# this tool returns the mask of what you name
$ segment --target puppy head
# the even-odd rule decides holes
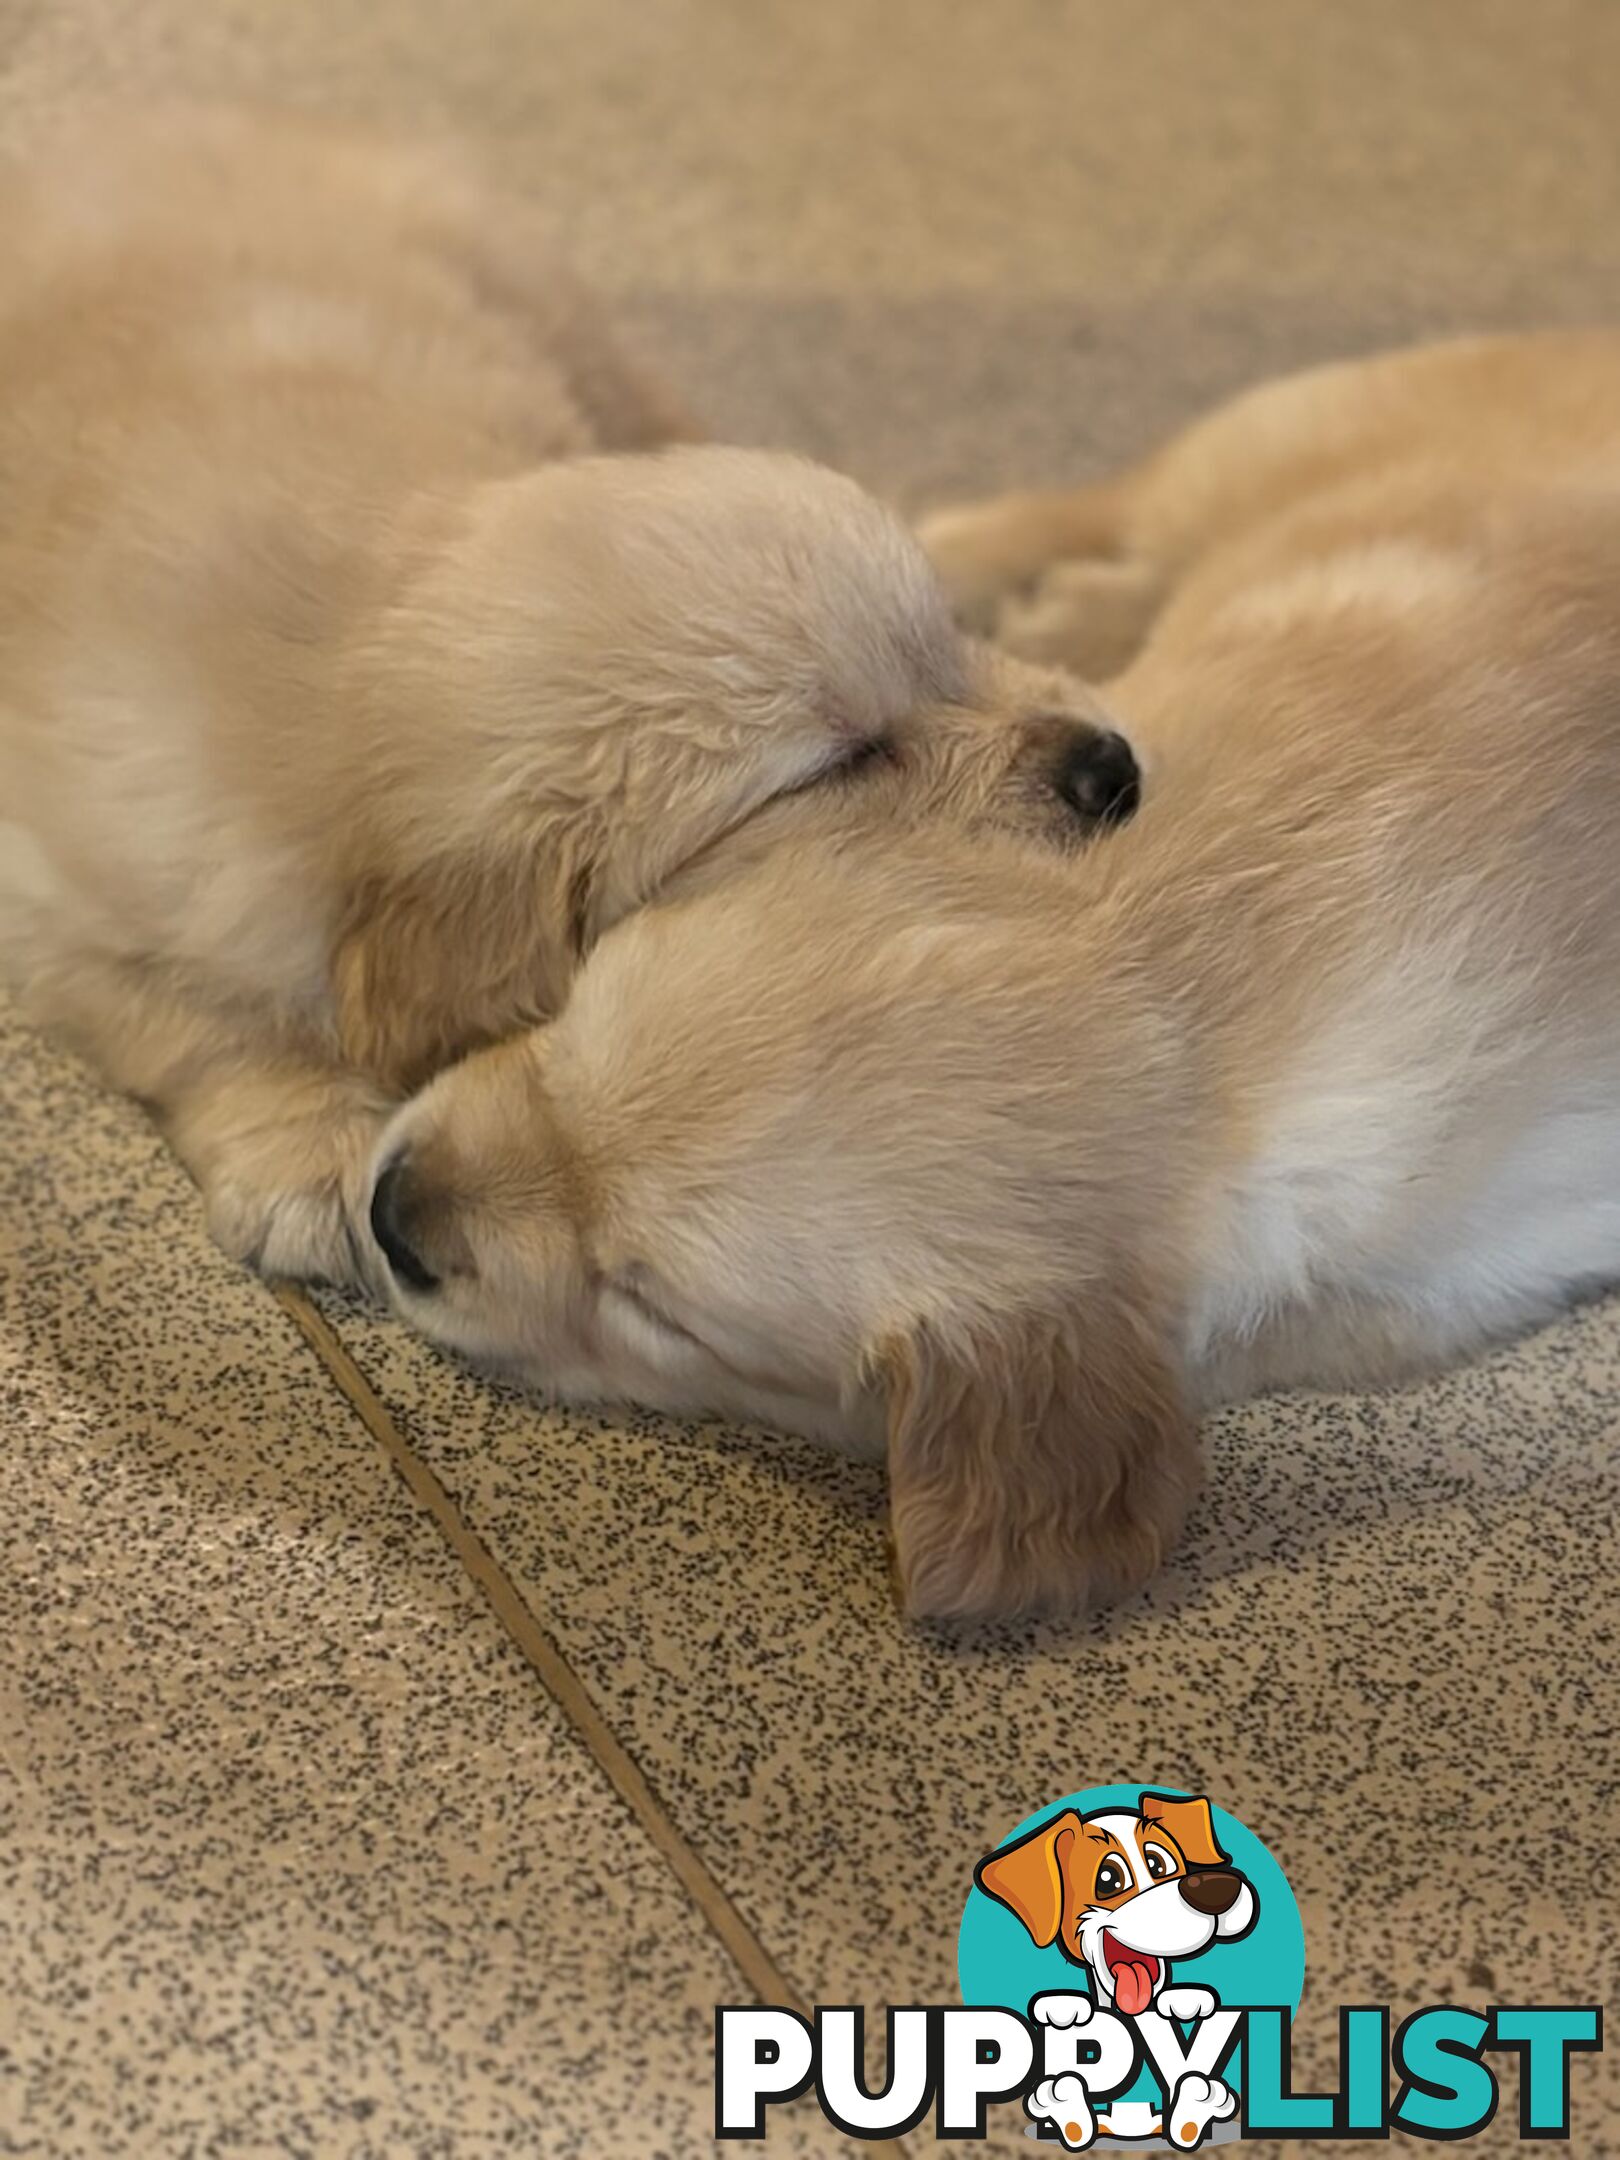
[[[1142,2014],[1169,1978],[1169,1960],[1197,1955],[1218,1938],[1233,1939],[1251,1928],[1257,1911],[1252,1889],[1217,1845],[1208,1800],[1143,1793],[1139,1810],[1102,1810],[1083,1818],[1071,1808],[985,1858],[974,1873],[980,1888],[1013,1911],[1040,1948],[1055,1942],[1069,1961],[1089,1968],[1095,1992],[1130,2015]]]
[[[746,874],[635,915],[602,941],[556,1024],[444,1074],[395,1121],[380,1158],[392,1171],[372,1212],[403,1310],[428,1333],[565,1396],[729,1413],[888,1452],[897,1574],[912,1610],[941,1617],[996,1615],[1084,1603],[1132,1588],[1151,1571],[1179,1524],[1197,1473],[1180,1380],[1176,1286],[1184,1061],[1117,991],[1076,978],[1076,897],[1065,871],[1009,841],[954,842],[872,832],[848,844],[782,842]]]
[[[1017,827],[1047,845],[1066,846],[1135,806],[1136,767],[1088,693],[1065,678],[999,659],[959,637],[928,563],[898,520],[851,481],[792,456],[691,447],[655,455],[581,460],[485,487],[455,509],[357,660],[370,818],[353,840],[348,915],[338,927],[334,973],[346,1052],[361,1066],[413,1085],[453,1055],[555,1009],[577,964],[607,928],[694,865],[708,869],[770,809],[772,838],[837,823],[845,790],[883,788],[894,818]]]

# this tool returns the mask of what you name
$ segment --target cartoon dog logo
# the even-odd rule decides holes
[[[1196,2024],[1220,2008],[1213,1989],[1173,1983],[1171,1967],[1250,1931],[1259,1913],[1255,1891],[1218,1843],[1209,1800],[1142,1792],[1137,1810],[1110,1808],[1085,1816],[1067,1809],[979,1862],[974,1878],[982,1890],[1014,1913],[1039,1948],[1055,1945],[1089,1978],[1089,1997],[1078,1993],[1037,1996],[1030,2009],[1038,2023],[1061,2027],[1081,2027],[1101,2008],[1134,2020],[1153,2015]],[[1074,2075],[1045,2079],[1027,2103],[1030,2115],[1050,2122],[1070,2149],[1082,2149],[1100,2135],[1137,2139],[1164,2134],[1174,2146],[1189,2149],[1201,2142],[1211,2124],[1236,2114],[1236,2097],[1221,2079],[1190,2071],[1178,2080],[1163,2122],[1141,2103],[1118,2102],[1107,2116],[1093,2117],[1084,2081]]]

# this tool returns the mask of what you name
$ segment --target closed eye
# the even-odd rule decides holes
[[[706,1350],[706,1345],[688,1329],[675,1320],[652,1299],[636,1274],[627,1272],[608,1279],[603,1284],[604,1291],[620,1299],[657,1330],[701,1350]]]
[[[887,736],[856,739],[839,745],[786,793],[797,794],[830,782],[848,782],[867,776],[877,769],[893,766],[899,761],[897,745]]]
[[[843,778],[855,777],[868,772],[875,767],[891,765],[898,762],[898,752],[892,740],[881,736],[856,742],[832,768],[833,776]]]
[[[665,1348],[697,1353],[712,1367],[717,1367],[742,1382],[772,1385],[768,1378],[749,1374],[693,1330],[674,1318],[658,1299],[656,1287],[649,1282],[647,1271],[638,1263],[632,1263],[612,1275],[599,1278],[599,1293],[605,1307],[617,1302],[622,1318],[631,1318]]]

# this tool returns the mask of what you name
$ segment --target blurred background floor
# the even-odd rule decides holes
[[[902,1627],[889,1605],[876,1474],[750,1435],[548,1416],[449,1367],[377,1315],[330,1301],[332,1339],[212,1254],[187,1184],[140,1119],[56,1051],[13,1026],[0,1036],[0,1731],[0,2148],[78,2160],[152,2154],[690,2154],[709,2150],[711,2006],[782,1985],[819,2002],[951,2000],[956,1926],[974,1860],[1044,1799],[1115,1778],[1208,1790],[1266,1838],[1300,1893],[1310,1957],[1298,2072],[1326,2067],[1338,2001],[1600,2000],[1614,1978],[1620,1905],[1620,1307],[1600,1306],[1461,1375],[1382,1398],[1271,1402],[1216,1421],[1211,1491],[1174,1566],[1142,1599],[1087,1624],[945,1640]],[[561,239],[716,433],[810,449],[912,504],[992,484],[1094,472],[1240,382],[1278,367],[1452,329],[1620,317],[1620,11],[1607,0],[1370,0],[1339,10],[1295,0],[869,0],[459,0],[0,1],[0,140],[18,144],[91,96],[240,95],[474,136],[496,172],[548,205]],[[1606,2060],[1577,2064],[1578,2151],[1620,2153],[1620,2091]],[[833,2135],[800,2108],[772,2136],[785,2152],[834,2153]],[[1511,2093],[1478,2151],[1513,2145]],[[636,2038],[627,2070],[605,2036],[628,2015]]]

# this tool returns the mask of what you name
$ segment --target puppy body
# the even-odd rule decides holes
[[[1556,486],[1613,492],[1620,483],[1615,404],[1616,334],[1600,331],[1466,340],[1319,367],[1251,390],[1192,426],[1139,466],[1098,487],[1014,495],[927,517],[919,529],[957,607],[1011,650],[1063,662],[1095,680],[1110,678],[1137,657],[1173,597],[1185,623],[1204,621],[1225,594],[1269,590],[1296,608],[1305,596],[1290,574],[1332,571],[1334,591],[1346,599],[1355,579],[1420,604],[1425,571],[1436,574],[1490,499],[1508,502]]]
[[[1147,757],[1149,804],[1134,825],[1070,865],[966,851],[935,835],[890,850],[784,846],[746,878],[643,913],[604,941],[552,1029],[439,1082],[403,1114],[387,1145],[420,1163],[423,1250],[452,1223],[461,1255],[431,1294],[400,1296],[429,1331],[573,1390],[779,1416],[887,1444],[899,1570],[917,1610],[983,1614],[1109,1595],[1144,1578],[1172,1538],[1196,1482],[1195,1417],[1219,1398],[1293,1381],[1372,1386],[1539,1319],[1620,1266],[1620,460],[1620,339],[1456,348],[1255,394],[1074,515],[1070,529],[1111,538],[1098,570],[1155,592],[1143,646],[1107,693]],[[787,965],[780,928],[815,897],[816,952]],[[1029,574],[994,506],[981,552]],[[1164,558],[1131,555],[1145,531],[1175,532]],[[1076,604],[1064,649],[1079,654],[1087,622]]]
[[[228,1246],[276,1268],[348,1271],[338,1192],[364,1165],[379,1110],[424,1046],[377,1043],[366,957],[350,949],[347,1012],[330,963],[376,907],[399,906],[399,847],[412,844],[425,875],[477,882],[481,859],[465,828],[439,850],[387,778],[409,755],[385,691],[399,601],[479,514],[479,493],[544,458],[659,439],[672,424],[601,335],[587,303],[533,248],[532,232],[492,227],[469,180],[446,164],[225,114],[111,127],[9,174],[0,197],[0,473],[0,956],[37,1015],[71,1030],[118,1082],[156,1100],[208,1193],[214,1226]],[[440,727],[442,806],[467,805],[472,775],[453,764]],[[407,962],[426,972],[434,959],[420,936]],[[477,974],[480,954],[462,938],[459,961]]]
[[[1221,1001],[1200,1032],[1224,1047],[1225,1089],[1266,1140],[1205,1230],[1189,1343],[1208,1398],[1305,1380],[1356,1385],[1394,1376],[1551,1311],[1575,1288],[1612,1279],[1620,1253],[1620,1114],[1612,1108],[1620,950],[1604,864],[1620,810],[1620,336],[1597,332],[1470,341],[1317,370],[1241,397],[1112,487],[1063,498],[1015,498],[933,520],[924,534],[959,602],[994,609],[1008,642],[1099,673],[1120,657],[1111,596],[1130,591],[1139,646],[1111,687],[1170,799],[1144,852],[1167,870],[1171,832],[1182,863],[1167,885],[1160,938],[1208,877],[1221,909],[1182,931]],[[1264,1000],[1239,997],[1232,967],[1261,953]],[[1069,555],[1064,531],[1096,551]]]
[[[823,815],[815,782],[889,734],[941,714],[913,809],[1054,825],[1053,762],[1066,742],[1096,737],[1070,684],[966,649],[910,536],[854,484],[791,457],[694,447],[633,456],[684,432],[665,402],[624,363],[523,209],[488,198],[453,161],[228,113],[108,126],[10,175],[0,193],[0,963],[40,1017],[70,1029],[118,1082],[153,1100],[203,1186],[221,1242],[273,1272],[348,1274],[352,1223],[383,1108],[450,1058],[550,1011],[591,940],[691,856],[720,847],[773,798],[795,798],[790,825]]]

